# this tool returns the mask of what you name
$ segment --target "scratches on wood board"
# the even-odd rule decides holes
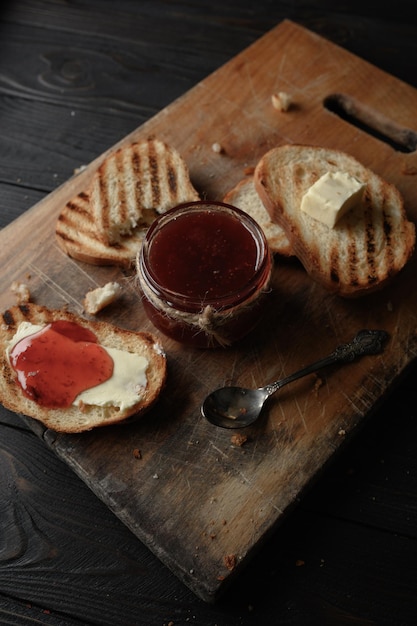
[[[80,302],[74,297],[71,294],[68,290],[64,288],[58,283],[50,276],[43,271],[40,267],[31,263],[29,266],[29,270],[39,278],[44,285],[50,288],[53,292],[61,297],[67,304],[71,304],[75,305],[76,309],[81,310],[83,308]]]

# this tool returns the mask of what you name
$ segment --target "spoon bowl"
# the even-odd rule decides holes
[[[348,363],[361,356],[379,354],[382,350],[389,334],[382,330],[361,330],[351,342],[339,346],[329,355],[307,366],[287,377],[257,389],[249,389],[233,386],[219,388],[208,395],[201,406],[202,415],[212,424],[223,428],[233,429],[246,427],[254,423],[258,419],[267,398],[287,384],[330,365],[338,363]]]
[[[225,428],[241,428],[252,424],[258,417],[269,394],[266,388],[252,389],[247,389],[240,387],[223,387],[210,394],[205,400],[202,406],[202,413],[212,424]]]

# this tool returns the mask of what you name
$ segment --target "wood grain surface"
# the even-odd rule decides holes
[[[335,451],[346,441],[415,355],[415,296],[409,289],[415,261],[382,293],[353,302],[334,298],[312,283],[297,264],[287,264],[277,259],[268,311],[259,328],[242,345],[227,351],[195,351],[163,339],[169,362],[169,382],[156,408],[142,421],[72,437],[45,432],[42,437],[133,532],[201,598],[213,601],[244,565]],[[372,119],[388,118],[401,127],[411,128],[417,99],[415,90],[287,20],[118,143],[118,145],[153,133],[176,146],[188,163],[194,185],[210,199],[220,199],[269,148],[284,142],[313,143],[345,150],[401,188],[410,217],[417,218],[415,154],[401,153],[329,112],[322,103],[331,95],[343,93],[375,113]],[[28,281],[35,300],[56,307],[66,305],[80,314],[85,291],[119,275],[118,269],[94,268],[68,259],[53,240],[54,223],[63,204],[85,186],[104,154],[1,233],[3,267],[7,267],[7,283],[3,280],[0,301],[3,307],[10,303],[10,280]],[[198,406],[206,393],[228,381],[253,387],[279,378],[324,355],[366,326],[387,329],[391,338],[385,353],[294,385],[269,405],[260,423],[244,432],[249,440],[242,446],[233,445],[230,432],[215,429],[201,418]],[[153,330],[143,312],[132,273],[125,274],[123,301],[106,311],[105,317],[123,327]],[[272,92],[290,91],[295,105],[288,113],[277,112],[271,105]],[[212,143],[219,142],[225,151],[220,155],[212,151]],[[384,83],[384,90],[365,89],[368,85]],[[140,461],[133,453],[140,449]]]

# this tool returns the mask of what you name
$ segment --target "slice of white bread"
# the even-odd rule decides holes
[[[89,197],[87,192],[82,192],[67,203],[59,215],[55,227],[56,239],[59,246],[64,252],[74,259],[93,265],[109,265],[130,268],[133,264],[147,229],[138,229],[132,236],[124,237],[122,241],[114,245],[105,244],[98,236],[90,209]]]
[[[345,297],[352,297],[368,293],[382,287],[400,271],[411,257],[415,244],[415,225],[407,219],[402,196],[396,187],[386,181],[346,153],[321,147],[298,145],[283,145],[269,151],[261,159],[256,167],[254,176],[256,188],[272,219],[283,228],[295,253],[311,277],[330,291]],[[331,228],[300,210],[301,199],[313,183],[328,172],[341,171],[350,174],[367,185],[362,203],[349,211]]]
[[[249,214],[262,228],[267,239],[270,248],[273,253],[288,257],[293,255],[289,241],[284,231],[278,224],[273,222],[268,212],[262,202],[256,190],[252,175],[238,182],[224,197],[223,201],[239,208]]]
[[[8,409],[40,421],[48,428],[58,432],[77,433],[120,422],[132,415],[140,415],[150,408],[156,401],[165,383],[167,367],[165,354],[156,337],[149,333],[128,331],[104,322],[90,321],[64,310],[53,310],[31,303],[19,306],[14,306],[3,312],[0,328],[0,401]],[[38,325],[46,324],[58,320],[73,321],[92,331],[96,336],[100,345],[109,348],[115,348],[143,356],[149,361],[146,373],[147,385],[138,395],[138,402],[133,406],[123,411],[116,407],[85,406],[81,409],[73,405],[67,408],[53,409],[42,406],[24,395],[17,381],[16,373],[10,364],[5,351],[21,323],[25,321]],[[51,380],[51,386],[55,381]]]
[[[149,138],[125,146],[110,154],[99,167],[93,178],[90,191],[90,197],[92,216],[97,229],[98,237],[106,244],[119,243],[126,236],[131,236],[137,228],[148,227],[157,215],[165,212],[176,205],[185,202],[199,200],[199,195],[192,185],[187,165],[177,150],[157,138]]]
[[[132,266],[148,228],[157,216],[177,204],[201,199],[190,181],[188,167],[178,151],[158,139],[151,137],[142,141],[126,145],[108,156],[94,174],[89,188],[77,195],[64,206],[58,217],[55,230],[58,245],[72,258],[94,265],[114,265],[128,268]]]

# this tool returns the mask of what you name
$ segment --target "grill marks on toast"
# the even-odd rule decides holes
[[[131,235],[136,228],[149,226],[157,215],[182,202],[198,200],[199,196],[190,183],[187,166],[177,151],[158,139],[150,139],[145,141],[137,142],[118,150],[104,161],[93,178],[91,196],[92,211],[98,230],[98,236],[104,243],[111,244],[117,243],[124,236]]]
[[[93,232],[93,224],[91,216],[89,212],[89,199],[87,194],[82,192],[66,204],[65,210],[60,213],[56,227],[56,231],[64,240],[73,241],[74,230],[79,226],[81,231],[89,231]]]
[[[76,199],[77,200],[72,200],[68,202],[68,205],[71,210],[87,217],[89,216],[89,198],[88,194],[84,192],[80,192]]]
[[[18,323],[15,318],[15,315],[13,315],[13,311],[9,310],[7,310],[2,313],[3,322],[8,329],[13,329],[17,328]]]
[[[393,226],[391,217],[381,205],[381,212],[372,211],[372,207],[369,203],[356,211],[363,211],[363,216],[359,224],[357,219],[351,223],[347,217],[335,230],[339,236],[333,237],[333,244],[329,256],[329,278],[336,286],[340,284],[348,285],[353,289],[359,288],[363,285],[371,286],[395,272],[395,243],[392,239]],[[325,256],[322,252],[318,252],[319,256],[325,263]],[[345,237],[341,234],[341,229],[345,230],[349,236]]]
[[[26,321],[36,324],[42,323],[43,319],[41,321],[38,317],[34,322],[32,312],[32,304],[21,304],[13,307],[2,312],[3,321],[8,331],[14,334],[18,327],[21,322]]]
[[[64,251],[72,257],[81,261],[96,265],[116,265],[129,268],[132,263],[141,244],[142,238],[139,233],[134,238],[130,237],[111,245],[104,244],[98,236],[93,217],[90,211],[89,196],[85,193],[80,193],[65,206],[58,218],[56,225],[56,232],[57,242]]]
[[[311,277],[330,290],[344,296],[353,296],[373,290],[382,285],[402,269],[412,255],[415,244],[415,225],[407,220],[402,198],[398,190],[352,157],[342,152],[318,147],[294,145],[287,145],[270,150],[260,161],[255,171],[255,185],[271,217],[283,228],[296,254]],[[352,209],[338,221],[334,228],[330,228],[301,211],[300,206],[303,195],[316,180],[328,171],[346,171],[367,185],[362,205]]]
[[[6,310],[2,315],[3,321],[5,325],[9,328],[14,328],[16,325],[16,323],[12,313],[8,310]]]
[[[88,188],[69,201],[60,213],[56,225],[57,244],[68,254],[74,258],[94,265],[116,265],[124,267],[131,267],[148,228],[158,215],[180,203],[200,200],[199,194],[192,185],[186,163],[176,150],[162,141],[155,138],[148,138],[122,147],[108,156],[95,172]]]
[[[161,191],[159,180],[162,185],[164,180],[162,173],[162,162],[160,168],[157,156],[156,144],[152,143],[149,147],[148,158],[148,164],[150,175],[150,189],[151,195],[150,206],[155,207],[159,206],[161,199]],[[148,206],[145,202],[144,207]]]
[[[115,243],[115,234],[111,233],[110,238],[105,234],[116,225],[121,229],[120,235],[124,235],[129,231],[135,223],[130,217],[130,213],[134,218],[134,212],[131,207],[132,203],[129,199],[129,190],[123,178],[120,174],[125,171],[125,162],[124,155],[122,150],[118,150],[106,160],[102,164],[93,178],[92,187],[90,196],[93,210],[93,220],[97,227],[98,237],[105,242]]]
[[[148,182],[148,198],[144,205],[145,209],[154,209],[159,212],[163,211],[165,202],[173,206],[176,202],[178,186],[177,181],[177,174],[174,163],[173,153],[163,151],[163,144],[154,142],[149,145],[147,169],[149,169],[149,180],[147,180],[146,171],[146,165],[143,174],[143,179]]]

